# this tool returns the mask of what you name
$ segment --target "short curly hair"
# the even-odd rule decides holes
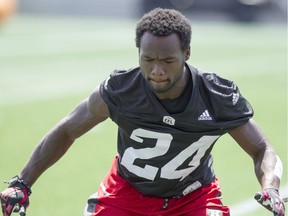
[[[173,9],[156,8],[149,12],[145,14],[140,20],[137,25],[136,30],[136,47],[140,49],[141,38],[145,32],[149,32],[156,36],[168,36],[176,32],[180,40],[181,48],[183,51],[189,48],[191,40],[191,25],[188,19],[183,15],[179,12]]]

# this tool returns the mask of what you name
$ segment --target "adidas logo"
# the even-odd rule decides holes
[[[199,121],[202,120],[212,120],[212,119],[208,111],[209,110],[205,110],[199,117],[198,119]]]

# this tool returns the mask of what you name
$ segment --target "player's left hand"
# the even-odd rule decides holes
[[[267,188],[269,189],[265,189],[261,192],[256,193],[254,197],[255,201],[256,200],[263,206],[270,211],[273,212],[274,216],[284,216],[285,214],[285,209],[284,202],[280,195],[279,194],[278,190],[271,188]]]

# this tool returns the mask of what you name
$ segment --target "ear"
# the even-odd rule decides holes
[[[190,56],[190,45],[185,51],[185,61],[189,60]]]

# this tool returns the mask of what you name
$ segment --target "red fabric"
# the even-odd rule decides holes
[[[264,190],[263,193],[263,198],[265,202],[269,197],[268,191],[266,190]]]
[[[229,216],[229,208],[222,205],[220,196],[221,194],[220,187],[217,179],[213,182],[185,196],[178,198],[171,198],[165,201],[165,199],[161,198],[146,196],[142,194],[132,187],[128,182],[118,175],[116,166],[117,160],[116,156],[110,171],[101,184],[98,191],[98,198],[99,200],[96,206],[95,212],[91,216],[167,216],[215,216],[213,215],[222,216]],[[162,209],[166,202],[166,209]]]
[[[21,205],[25,204],[29,196],[28,193],[28,189],[24,188],[23,190],[22,188],[22,191],[24,195],[23,199],[19,202]],[[28,202],[28,205],[25,207],[27,208],[29,204]],[[19,190],[21,190],[20,187]]]

